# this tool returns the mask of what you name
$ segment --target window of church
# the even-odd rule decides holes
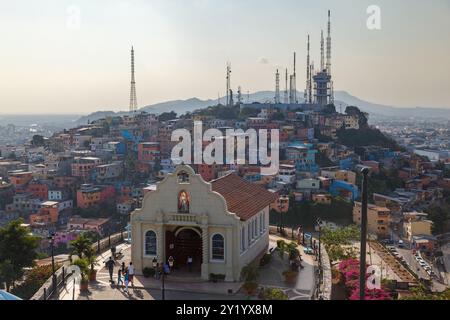
[[[145,245],[144,243],[145,251],[145,255],[157,255],[157,239],[156,234],[154,231],[150,230],[145,233]]]
[[[214,234],[212,237],[212,260],[221,261],[225,260],[224,259],[224,248],[225,244],[224,241],[224,237],[220,234]]]

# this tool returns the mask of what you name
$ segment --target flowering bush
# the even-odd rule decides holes
[[[359,273],[359,261],[354,259],[349,259],[347,260],[343,260],[339,265],[339,271],[343,275],[345,287],[346,287],[349,294],[349,300],[359,300]],[[382,288],[378,289],[374,289],[370,290],[366,288],[365,295],[365,300],[390,300],[391,296],[389,292]],[[366,280],[370,275],[371,274],[366,274]]]
[[[371,289],[371,290],[366,288],[365,293],[364,299],[367,300],[391,300],[391,296],[389,292],[382,288],[378,289]],[[349,298],[349,300],[358,300],[360,299],[359,284],[352,292]]]
[[[338,267],[340,272],[342,273],[346,273],[344,272],[349,271],[360,268],[359,267],[359,261],[355,259],[348,259],[340,262]]]

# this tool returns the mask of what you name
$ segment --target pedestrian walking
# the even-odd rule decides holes
[[[169,266],[171,272],[173,272],[174,260],[173,256],[171,256],[168,258],[168,262]]]
[[[129,277],[129,273],[128,269],[126,269],[124,275],[125,290],[124,291],[128,293]]]
[[[116,263],[115,262],[111,256],[108,261],[105,262],[105,264],[109,272],[110,278],[110,283],[114,284],[113,277],[114,267]]]
[[[121,267],[122,275],[126,274],[125,273],[126,267],[125,262],[122,262]]]
[[[187,261],[188,268],[189,272],[192,272],[192,268],[193,260],[192,256],[189,255]]]
[[[129,281],[134,289],[134,267],[132,262],[130,262],[128,268],[128,275]]]
[[[122,275],[122,271],[119,267],[118,273],[117,286],[123,285]]]

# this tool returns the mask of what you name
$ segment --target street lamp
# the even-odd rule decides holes
[[[360,296],[360,300],[364,300],[365,296],[365,287],[366,287],[365,283],[366,279],[365,280],[366,270],[366,259],[367,225],[367,221],[368,199],[368,178],[369,168],[366,167],[361,170],[362,175],[363,173],[362,188],[362,193],[361,228],[361,235],[360,258],[360,293],[359,291]]]
[[[52,267],[52,275],[53,293],[57,292],[56,291],[56,279],[55,270],[54,251],[54,243],[55,235],[53,232],[49,237],[48,235],[48,240],[50,240],[51,249]]]
[[[165,272],[164,265],[166,264],[163,264],[162,267],[162,300],[165,300]]]
[[[318,217],[316,222],[317,222],[318,230],[318,256],[319,266],[321,266],[321,225],[322,221]]]

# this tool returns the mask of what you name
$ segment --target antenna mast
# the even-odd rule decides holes
[[[322,72],[323,71],[325,66],[324,65],[324,39],[323,30],[321,30],[321,55],[320,59],[321,57],[320,64],[320,72]]]
[[[293,99],[294,103],[298,103],[297,99],[296,90],[296,52],[294,52],[294,65],[293,82]]]
[[[328,12],[328,26],[327,45],[327,59],[326,66],[328,75],[331,75],[331,14],[329,9]]]
[[[310,37],[308,34],[307,43],[307,57],[306,76],[306,86],[304,94],[304,98],[306,103],[311,103],[310,90]]]
[[[231,84],[231,64],[229,61],[227,64],[226,82],[226,105],[229,106],[231,101],[232,101],[232,97],[230,97],[230,92],[231,88],[230,82]]]
[[[278,70],[277,68],[276,75],[276,80],[275,97],[275,104],[279,104],[281,102],[280,99],[280,75]]]
[[[288,104],[289,100],[288,93],[288,70],[286,67],[285,76],[285,85],[284,102],[286,104]]]
[[[131,52],[131,81],[130,96],[130,100],[129,111],[132,112],[136,112],[137,110],[137,100],[136,95],[135,76],[135,72],[134,53],[134,49],[132,45]]]

